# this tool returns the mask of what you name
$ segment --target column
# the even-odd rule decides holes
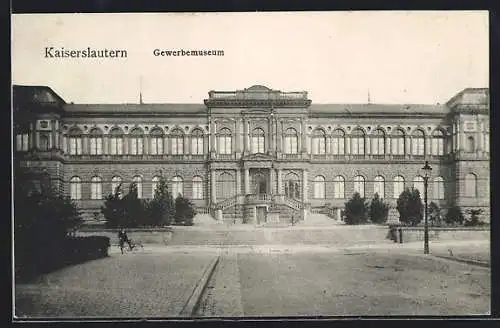
[[[297,144],[298,153],[300,154],[302,151],[302,141],[303,137],[302,136],[303,132],[302,125],[303,124],[299,125],[298,137]]]
[[[191,153],[190,149],[190,145],[189,141],[190,139],[190,135],[186,134],[184,135],[183,144],[183,154],[187,155]]]
[[[211,190],[211,200],[212,204],[215,204],[216,202],[216,174],[215,170],[212,169],[210,172],[211,176],[210,180]]]
[[[248,153],[248,140],[247,142],[248,134],[248,123],[246,118],[243,118],[243,149],[244,153]]]
[[[56,120],[51,120],[51,148],[58,148],[57,145],[57,137],[56,124]]]
[[[30,123],[29,134],[29,148],[30,150],[36,147],[36,132],[35,125],[32,123]]]
[[[308,179],[307,175],[307,171],[305,170],[301,171],[303,172],[303,201],[304,203],[308,202],[308,195],[307,190],[308,192],[307,179]]]
[[[427,134],[424,138],[425,145],[424,143],[425,156],[431,156],[432,152],[431,151],[431,137],[428,135]]]
[[[146,134],[144,134],[143,139],[143,153],[144,155],[148,155],[149,153],[149,140],[150,140],[148,135]]]
[[[276,131],[277,139],[277,151],[281,153],[282,152],[283,134],[284,133],[283,128],[283,122],[281,121],[277,122],[277,133]]]
[[[130,140],[128,136],[129,135],[123,135],[123,154],[125,155],[129,154],[129,146]]]
[[[90,152],[90,148],[88,135],[84,135],[82,138],[82,154],[89,154]]]
[[[272,167],[270,170],[270,193],[273,194],[275,193],[275,171]]]
[[[236,195],[240,195],[241,193],[241,171],[238,167],[238,169],[236,169]]]
[[[464,122],[460,122],[459,125],[458,134],[459,132],[460,145],[459,149],[463,151],[464,150],[465,142],[464,124]]]
[[[250,193],[249,190],[249,170],[250,169],[246,168],[244,170],[244,193],[245,195]]]
[[[282,194],[282,171],[281,169],[277,169],[277,194]]]
[[[210,124],[210,152],[215,152],[216,133],[216,126],[214,121],[211,121]]]
[[[306,125],[304,119],[301,119],[301,137],[302,141],[301,143],[302,147],[301,148],[301,152],[306,153],[307,153],[307,132]]]
[[[241,123],[241,119],[237,119],[235,125],[235,131],[236,135],[235,142],[235,149],[236,153],[240,153],[241,151],[241,129],[240,131],[241,126],[240,121]]]
[[[371,143],[371,139],[372,139],[370,135],[365,135],[365,155],[370,155],[372,154]]]
[[[410,155],[411,153],[411,146],[412,140],[410,136],[405,136],[406,141],[405,142],[405,153],[406,155]]]
[[[168,144],[168,138],[166,134],[163,138],[163,154],[167,154],[169,153]]]
[[[109,148],[108,144],[109,144],[108,136],[106,135],[102,135],[102,151],[103,155],[105,155],[109,154]]]
[[[325,141],[326,145],[325,146],[325,150],[326,154],[331,154],[331,135],[327,134],[329,135],[326,135],[326,139]]]
[[[391,138],[387,136],[386,135],[385,141],[386,145],[385,149],[385,153],[386,155],[390,155],[391,153]]]
[[[484,124],[482,121],[480,124],[480,129],[478,133],[479,141],[479,150],[482,151],[484,150],[484,140],[485,136],[484,129]]]

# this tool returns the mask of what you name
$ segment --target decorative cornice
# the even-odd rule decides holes
[[[268,100],[254,99],[205,99],[204,104],[208,107],[224,107],[222,108],[231,107],[241,107],[245,108],[256,107],[309,107],[311,104],[311,100],[307,99],[278,99],[274,100],[266,99]]]

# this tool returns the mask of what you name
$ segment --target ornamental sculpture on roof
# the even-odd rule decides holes
[[[209,91],[209,98],[204,101],[206,105],[211,107],[216,106],[242,106],[244,107],[256,105],[292,106],[305,107],[309,106],[312,102],[308,98],[306,91],[292,92],[283,92],[279,90],[274,90],[262,85],[255,85],[242,90],[230,91]]]

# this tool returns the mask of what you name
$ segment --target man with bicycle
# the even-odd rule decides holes
[[[126,232],[124,228],[121,228],[118,233],[119,243],[120,248],[123,255],[123,251],[125,243],[127,243],[130,251],[132,250],[134,246],[131,241],[128,237]]]

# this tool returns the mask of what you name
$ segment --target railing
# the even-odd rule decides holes
[[[307,92],[304,91],[300,92],[282,92],[271,90],[267,91],[265,90],[259,91],[261,90],[257,91],[217,91],[213,91],[209,92],[209,98],[211,99],[246,100],[246,99],[253,100],[257,99],[258,100],[307,100]]]

